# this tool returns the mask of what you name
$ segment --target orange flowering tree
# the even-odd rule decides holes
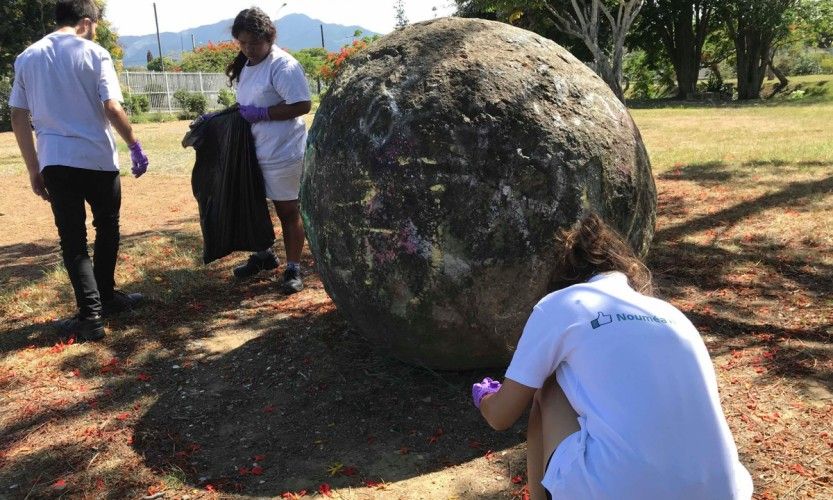
[[[224,73],[228,64],[234,59],[239,52],[238,46],[233,41],[226,41],[217,43],[210,42],[203,46],[198,47],[192,52],[185,53],[180,64],[181,70],[185,72],[215,72]]]
[[[355,40],[351,44],[343,46],[338,52],[329,53],[320,70],[320,74],[323,80],[328,84],[332,82],[337,76],[346,60],[350,57],[366,48],[372,42],[379,38],[378,34],[371,37],[365,37]]]

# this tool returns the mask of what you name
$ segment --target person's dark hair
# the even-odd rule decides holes
[[[631,247],[616,230],[609,225],[596,213],[588,212],[573,227],[561,230],[557,238],[560,251],[557,257],[556,270],[551,280],[551,290],[555,290],[586,281],[596,274],[604,272],[619,271],[627,276],[631,286],[641,293],[649,295],[653,293],[652,286],[651,273],[636,255]]]
[[[243,31],[252,35],[258,40],[274,43],[277,35],[276,28],[267,14],[262,9],[255,7],[240,11],[233,22],[231,33],[233,38],[237,39]],[[230,64],[226,67],[226,74],[229,78],[229,83],[233,84],[234,80],[239,80],[239,76],[247,61],[246,57],[241,51]]]
[[[57,27],[76,26],[83,18],[88,18],[94,22],[98,22],[101,16],[101,10],[94,0],[59,0],[55,6],[55,19]]]

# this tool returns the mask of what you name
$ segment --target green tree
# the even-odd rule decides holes
[[[13,63],[18,54],[31,44],[55,29],[54,16],[55,0],[3,0],[0,4],[0,75],[11,75],[13,71]],[[122,50],[118,43],[118,36],[106,19],[102,18],[98,24],[96,32],[96,41],[111,53],[112,57],[118,68],[123,55]],[[103,12],[107,3],[103,0],[96,0]]]
[[[323,48],[305,48],[291,54],[296,58],[303,68],[308,79],[312,80],[320,76],[321,67],[326,63],[328,52]]]
[[[636,32],[640,33],[641,46],[650,54],[655,47],[661,47],[673,66],[677,82],[677,97],[681,99],[691,98],[696,94],[698,74],[701,67],[703,49],[711,27],[716,0],[646,0]]]
[[[32,43],[54,29],[54,12],[55,0],[3,0],[0,4],[0,76],[4,75],[8,76],[12,74],[14,61],[17,55]]]
[[[738,100],[759,99],[767,67],[771,65],[777,43],[789,34],[789,24],[794,14],[798,0],[727,0],[717,8],[729,37],[734,42],[738,84]]]
[[[156,57],[151,62],[147,63],[147,67],[148,71],[157,72],[165,71],[169,72],[174,71],[181,71],[180,67],[179,67],[175,61],[170,58],[166,56],[162,58]]]
[[[123,50],[118,41],[118,34],[107,19],[101,19],[97,25],[95,36],[95,41],[109,52],[113,60],[115,66],[118,71],[123,70]]]
[[[397,28],[401,28],[409,24],[405,11],[404,0],[394,0],[394,16],[396,21],[395,26]]]
[[[829,0],[803,0],[797,5],[795,24],[791,27],[797,37],[807,44],[814,47],[828,49],[833,47],[833,2]]]
[[[497,20],[517,24],[525,18],[541,19],[546,18],[549,25],[554,27],[560,32],[580,41],[592,57],[593,67],[598,74],[610,87],[620,100],[624,100],[622,85],[622,75],[625,38],[643,6],[646,0],[531,0],[527,1],[513,0],[456,0],[459,12],[467,13],[481,11],[495,13]],[[535,21],[527,26],[540,26],[540,21]],[[543,31],[532,29],[540,34],[547,36]]]

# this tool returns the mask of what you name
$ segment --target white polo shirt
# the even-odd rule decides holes
[[[103,102],[110,99],[123,100],[117,76],[109,53],[99,45],[70,33],[51,33],[27,48],[15,61],[15,78],[9,101],[10,106],[30,110],[37,140],[37,150],[40,169],[50,165],[59,165],[100,171],[118,171],[118,159],[114,137],[104,111]]]
[[[753,487],[749,473],[739,461],[736,447],[721,408],[713,365],[698,331],[680,311],[666,302],[637,293],[628,284],[625,274],[604,272],[588,281],[548,294],[533,309],[505,377],[532,388],[540,388],[552,372],[578,415],[580,430],[564,440],[556,450],[542,482],[555,498],[632,499],[750,499]]]

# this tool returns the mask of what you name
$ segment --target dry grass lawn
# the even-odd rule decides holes
[[[122,287],[147,294],[147,307],[109,320],[106,341],[81,346],[57,341],[50,328],[52,319],[72,312],[72,295],[60,259],[48,205],[31,195],[10,133],[0,134],[0,386],[0,498],[149,498],[162,493],[168,498],[333,496],[337,498],[522,498],[524,480],[522,424],[501,435],[490,431],[471,407],[467,387],[480,373],[436,373],[399,364],[363,342],[338,314],[313,270],[312,256],[305,254],[308,289],[287,299],[278,295],[272,275],[237,284],[228,278],[235,259],[200,265],[201,239],[189,180],[194,151],[179,147],[187,122],[137,125],[152,162],[150,173],[138,180],[123,176],[123,242],[117,275]],[[833,136],[830,130],[832,105],[767,106],[633,110],[653,161],[659,195],[658,226],[649,260],[662,295],[684,311],[701,330],[716,367],[723,404],[744,463],[753,475],[757,499],[833,498]]]

